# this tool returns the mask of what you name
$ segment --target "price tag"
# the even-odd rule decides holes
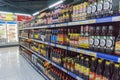
[[[70,48],[70,50],[76,52],[76,48]]]
[[[58,27],[58,24],[56,24],[56,27]]]
[[[60,48],[60,45],[56,45],[56,46]]]
[[[73,22],[68,23],[69,26],[75,25],[77,23]]]
[[[60,46],[62,47],[60,48],[67,49],[67,47],[65,46]]]
[[[118,62],[120,63],[120,58],[118,58]]]
[[[55,46],[55,44],[51,43],[51,46]]]
[[[80,53],[85,54],[86,54],[85,50],[80,50]]]
[[[88,20],[89,25],[91,23],[96,23],[96,20],[94,19],[90,20]]]
[[[55,27],[55,25],[51,25],[51,27]]]
[[[120,21],[120,16],[115,16],[117,17],[113,17],[112,20],[113,21]]]
[[[77,49],[77,52],[80,53],[80,49]]]
[[[92,56],[96,57],[96,53],[94,52],[89,52],[89,55]]]
[[[63,24],[60,25],[62,26],[67,26],[67,23],[63,23]]]
[[[87,24],[83,21],[81,21],[80,24]]]
[[[79,80],[83,80],[81,78],[77,76],[76,79]]]
[[[46,43],[45,41],[44,43],[48,45],[47,41]]]
[[[60,27],[60,24],[56,24],[56,27]]]
[[[81,22],[76,22],[76,25],[79,25],[80,23]]]
[[[62,71],[63,71],[67,73],[67,70],[63,68],[62,67]]]

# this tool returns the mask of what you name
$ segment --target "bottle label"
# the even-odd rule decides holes
[[[105,77],[104,76],[102,80],[110,80],[108,79]]]
[[[104,36],[102,36],[100,40],[100,46],[103,47],[105,46],[106,42],[106,37]]]
[[[95,80],[95,72],[90,72],[89,80]]]
[[[90,74],[90,68],[85,68],[84,74],[87,76]]]
[[[81,68],[80,73],[84,73],[84,66],[81,66]]]
[[[95,5],[93,5],[92,8],[92,12],[96,12],[96,8],[97,9]]]
[[[75,63],[75,70],[78,71],[79,71],[79,64],[77,63]]]
[[[95,38],[95,44],[96,46],[99,45],[99,39],[97,38]]]
[[[96,10],[101,11],[102,11],[102,7],[103,9],[102,4],[98,4],[98,9]]]
[[[78,46],[78,41],[74,41],[74,45],[77,46]]]
[[[104,10],[108,10],[110,8],[110,4],[107,0],[105,3],[104,1]]]
[[[106,47],[108,47],[109,48],[113,46],[114,42],[114,37],[109,36],[108,38],[107,36],[107,40]]]
[[[79,37],[79,47],[82,47],[83,41],[83,37]]]
[[[92,45],[94,44],[94,36],[90,36],[89,42],[91,46]]]
[[[95,80],[102,80],[102,76],[100,75],[96,75],[96,76]]]
[[[84,37],[84,48],[89,48],[89,37]]]
[[[91,6],[88,6],[87,9],[87,13],[90,14],[92,10]]]
[[[115,46],[115,54],[116,54],[120,55],[120,41],[116,41]]]

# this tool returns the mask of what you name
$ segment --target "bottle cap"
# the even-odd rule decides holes
[[[81,59],[84,59],[84,57],[81,57]]]
[[[115,64],[115,67],[119,67],[119,64]]]
[[[87,61],[89,61],[89,58],[84,59]]]
[[[92,60],[95,60],[97,58],[92,58]]]
[[[101,63],[101,62],[104,60],[100,59],[97,61]]]
[[[108,61],[105,62],[107,63],[105,64],[110,65],[110,62]]]

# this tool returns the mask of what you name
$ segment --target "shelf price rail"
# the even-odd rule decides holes
[[[47,45],[56,47],[64,49],[71,51],[77,52],[83,54],[96,57],[99,58],[101,58],[115,62],[116,62],[120,63],[120,57],[119,56],[111,55],[106,53],[96,52],[88,50],[77,48],[72,48],[74,47],[60,45],[48,42],[40,41],[41,40],[31,39],[34,41],[40,43],[46,44]],[[28,39],[29,38],[21,37],[20,38]]]
[[[85,80],[81,78],[75,74],[70,71],[67,70],[61,66],[60,66],[53,62],[44,57],[32,50],[22,45],[19,45],[26,49],[30,51],[36,55],[37,56],[47,61],[61,70],[68,74],[74,78],[78,80]]]
[[[120,21],[120,16],[111,16],[113,17],[108,17],[95,19],[84,20],[80,21],[73,22],[61,23],[57,24],[47,25],[42,26],[32,27],[21,28],[18,30],[32,29],[37,29],[44,28],[48,28],[61,27],[66,27],[78,25],[92,24],[100,23],[113,22],[115,22]]]

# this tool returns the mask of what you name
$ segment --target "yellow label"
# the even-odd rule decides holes
[[[91,56],[92,56],[96,57],[96,53],[92,52],[87,53]]]
[[[90,73],[90,69],[89,68],[85,68],[84,73],[84,74],[88,76]]]
[[[75,63],[75,70],[78,71],[79,71],[79,64],[77,63]]]
[[[90,44],[89,46],[89,38],[88,37],[84,37],[84,48],[89,48]]]
[[[115,45],[115,54],[120,54],[120,41],[117,41]]]
[[[84,68],[86,67],[82,66],[81,67],[81,73],[84,73]]]
[[[92,20],[88,20],[88,23],[95,23],[97,21],[93,19]]]
[[[34,35],[35,38],[39,38],[39,35],[37,34]]]

